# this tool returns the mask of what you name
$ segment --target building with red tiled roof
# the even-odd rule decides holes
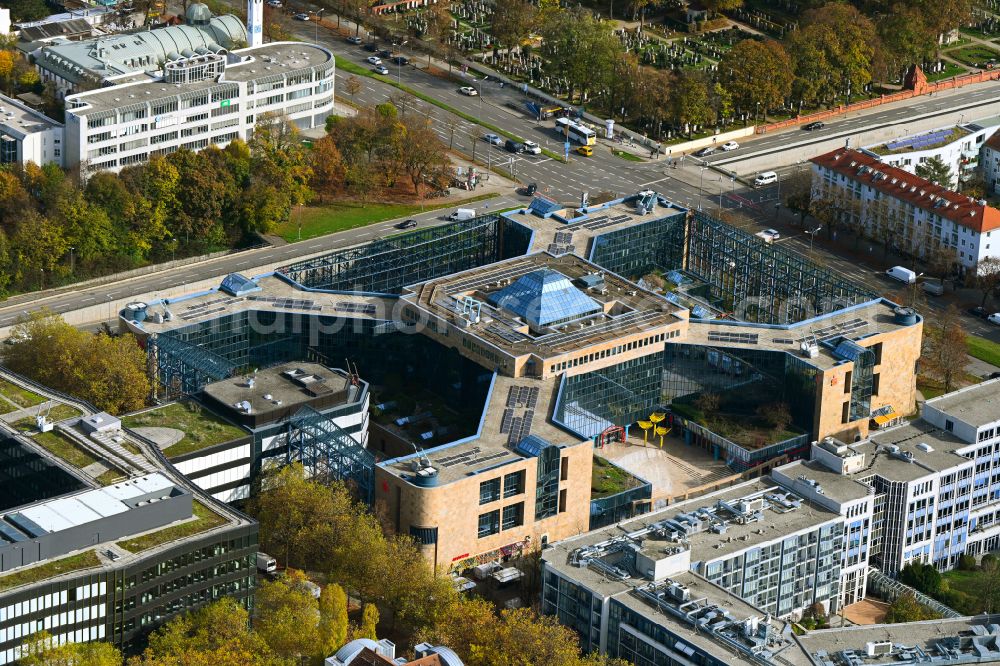
[[[812,198],[831,202],[844,222],[859,221],[874,235],[887,238],[898,249],[920,257],[941,249],[952,249],[955,254],[955,261],[967,269],[972,269],[986,257],[1000,257],[1000,211],[979,200],[955,192],[899,168],[883,163],[875,153],[843,148],[812,158]]]
[[[336,654],[326,659],[323,666],[463,666],[462,660],[449,648],[442,646],[434,646],[428,643],[420,643],[414,647],[415,656],[413,660],[395,657],[395,645],[390,641],[384,639],[377,642],[367,638],[360,638],[349,642],[339,649]]]

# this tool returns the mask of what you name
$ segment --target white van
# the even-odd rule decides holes
[[[256,562],[258,570],[265,573],[274,573],[277,569],[277,564],[275,559],[263,552],[257,552],[256,557]]]
[[[917,277],[915,272],[902,266],[894,266],[886,271],[886,275],[891,278],[907,284],[912,284],[916,282]]]
[[[760,187],[762,186],[776,183],[778,179],[776,172],[772,171],[766,171],[766,172],[759,173],[754,182],[754,187]]]
[[[448,221],[464,221],[476,217],[476,213],[475,209],[459,208],[446,218]]]

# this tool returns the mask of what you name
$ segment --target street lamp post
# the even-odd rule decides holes
[[[719,203],[720,213],[723,209],[723,188],[724,190],[723,182],[723,178],[721,175],[718,177],[719,187]]]
[[[699,190],[698,209],[701,210],[701,206],[703,191],[703,185],[704,173],[707,167],[701,165],[700,170],[701,170],[699,182]]]
[[[318,30],[322,15],[325,9],[320,9],[310,13],[314,14],[314,42],[318,42]]]
[[[401,86],[401,79],[402,57],[402,47],[408,43],[408,40],[405,40],[399,44],[400,50],[396,57],[397,67],[397,84]]]
[[[75,247],[69,247],[71,263],[71,275],[75,275],[75,260],[74,253]]]
[[[810,247],[809,251],[811,257],[813,253],[813,244],[815,235],[822,229],[822,225],[818,225],[814,229],[804,232],[809,235],[810,239]]]

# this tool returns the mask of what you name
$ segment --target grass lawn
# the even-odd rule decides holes
[[[455,206],[460,206],[496,197],[499,193],[491,193],[468,198],[456,203],[436,203],[431,205],[407,204],[342,202],[319,206],[311,206],[293,213],[289,221],[275,228],[274,232],[290,243],[299,240],[299,226],[301,222],[301,241],[345,230],[361,227],[426,211]]]
[[[46,401],[45,397],[18,386],[4,379],[0,379],[0,394],[21,407],[28,407],[38,405]],[[12,410],[3,410],[7,412]]]
[[[159,408],[123,418],[123,426],[130,428],[141,427],[161,427],[178,429],[185,433],[181,440],[165,449],[163,453],[167,456],[179,456],[218,444],[248,436],[248,433],[241,428],[231,424],[193,402],[176,402]]]
[[[977,571],[969,571],[956,569],[942,573],[943,582],[947,583],[949,591],[958,598],[949,600],[953,608],[959,612],[971,614],[984,612],[985,604],[981,594],[981,588],[982,582]]]
[[[598,499],[607,497],[641,485],[641,481],[626,471],[614,465],[602,457],[595,455],[593,458],[591,499]]]
[[[120,479],[124,479],[125,475],[120,470],[112,468],[107,470],[96,477],[97,482],[102,486],[107,486]]]
[[[39,433],[32,436],[34,442],[56,456],[77,468],[83,468],[99,460],[62,434],[54,430],[49,432]]]
[[[979,44],[972,45],[957,48],[944,52],[949,56],[967,65],[975,67],[985,67],[986,62],[991,59],[1000,59],[1000,52]]]
[[[986,33],[976,28],[970,27],[960,27],[960,34],[962,34],[989,40],[994,38],[997,36],[996,33]]]
[[[942,386],[935,381],[926,378],[918,377],[917,384],[917,388],[927,401],[944,394],[944,390]]]
[[[973,357],[991,364],[1000,367],[1000,344],[979,336],[969,335],[967,338],[967,347],[969,355]]]
[[[965,68],[950,62],[945,62],[945,69],[938,73],[927,75],[928,82],[934,82],[955,76],[959,76],[968,73],[968,70]]]
[[[38,566],[26,569],[20,569],[4,576],[0,577],[0,591],[32,583],[69,572],[98,566],[100,562],[94,550],[88,551],[67,557],[47,562]]]
[[[624,159],[628,161],[639,162],[643,162],[643,159],[631,153],[625,151],[617,150],[612,149],[612,153],[616,156],[620,158]]]
[[[195,519],[134,538],[117,542],[118,546],[135,554],[168,542],[189,537],[216,527],[224,523],[226,519],[213,512],[200,502],[193,501],[193,510]]]

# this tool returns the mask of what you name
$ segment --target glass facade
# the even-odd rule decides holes
[[[631,279],[638,279],[656,269],[669,270],[684,267],[685,226],[685,213],[679,212],[665,218],[653,218],[648,221],[615,231],[599,235],[594,238],[589,260],[615,273]]]
[[[30,448],[10,436],[0,440],[0,511],[73,492],[88,488],[82,481],[40,455]]]
[[[660,405],[661,389],[663,370],[663,353],[656,353],[588,373],[563,378],[560,392],[553,419],[583,437],[590,438],[595,437],[613,424],[629,424],[646,417]]]
[[[607,497],[591,500],[591,507],[589,529],[593,530],[631,518],[649,510],[651,502],[642,502],[642,500],[652,500],[652,487],[650,483],[645,483],[640,486]]]
[[[873,350],[864,347],[864,351],[855,357],[852,373],[851,394],[849,411],[851,421],[867,419],[871,416],[871,398],[873,391],[873,386],[875,355]]]
[[[699,664],[703,666],[729,666],[733,657],[717,657],[688,643],[684,636],[670,631],[644,613],[640,613],[626,606],[612,597],[609,603],[607,638],[607,653],[609,657],[622,659],[637,666],[676,666],[692,664]],[[626,631],[625,626],[629,627],[634,631]]]
[[[560,462],[560,449],[552,444],[540,450],[537,460],[536,498],[534,517],[536,521],[556,515],[558,511]]]
[[[689,226],[686,271],[711,285],[708,293],[715,305],[724,311],[731,312],[741,321],[780,324],[796,322],[871,300],[875,294],[844,279],[780,245],[765,243],[749,233],[698,212],[693,215]]]
[[[527,251],[531,230],[493,213],[464,221],[413,231],[287,266],[277,270],[279,274],[308,289],[392,294],[399,293],[403,286],[447,275],[523,254]]]
[[[544,615],[555,615],[563,625],[573,628],[580,636],[580,647],[584,653],[596,651],[600,649],[600,633],[602,606],[602,601],[584,587],[575,584],[546,570],[543,574],[542,605],[541,610]]]
[[[567,277],[556,271],[548,269],[541,269],[524,275],[508,286],[490,296],[490,302],[522,318],[535,327],[553,326],[602,311],[602,306],[575,287]]]

